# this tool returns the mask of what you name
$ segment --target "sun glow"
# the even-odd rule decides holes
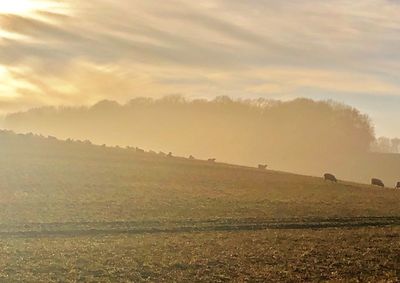
[[[13,97],[15,94],[15,90],[13,86],[11,85],[14,83],[12,79],[9,75],[6,68],[4,66],[0,65],[0,97],[1,99]]]
[[[48,2],[43,1],[31,0],[0,0],[0,14],[26,14],[45,8],[49,6]]]

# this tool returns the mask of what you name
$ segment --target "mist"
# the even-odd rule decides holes
[[[168,96],[160,99],[136,98],[123,105],[116,102],[107,100],[101,101],[90,107],[44,107],[8,115],[4,122],[7,129],[22,133],[32,132],[38,134],[55,136],[62,139],[89,140],[96,144],[140,147],[146,150],[170,152],[177,156],[193,156],[200,159],[215,158],[219,161],[252,166],[259,164],[267,164],[270,169],[320,176],[325,172],[332,172],[347,180],[366,182],[373,176],[381,176],[391,183],[396,181],[396,172],[400,164],[400,158],[396,155],[370,153],[371,146],[376,143],[373,124],[369,117],[352,107],[333,101],[316,101],[302,98],[284,102],[264,99],[234,100],[226,96],[218,97],[213,100],[188,100],[181,96]]]

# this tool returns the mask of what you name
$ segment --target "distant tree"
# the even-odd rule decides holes
[[[400,141],[400,139],[399,138],[395,138],[391,139],[387,137],[379,137],[379,138],[375,140],[375,141],[372,145],[372,151],[384,153],[399,153]]]
[[[400,139],[398,138],[393,138],[391,141],[392,145],[392,149],[393,153],[399,153],[400,149]]]

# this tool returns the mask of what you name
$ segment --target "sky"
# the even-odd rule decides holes
[[[299,97],[318,99],[331,99],[354,106],[371,117],[376,127],[377,135],[400,136],[400,83],[400,0],[394,0],[307,0],[276,1],[272,0],[205,0],[199,1],[185,0],[87,0],[0,0],[0,114],[46,105],[88,105],[103,99],[112,99],[121,102],[140,96],[159,97],[172,94],[180,94],[190,98],[212,98],[223,95],[239,98],[266,98],[287,100]]]

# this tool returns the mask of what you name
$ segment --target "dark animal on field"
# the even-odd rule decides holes
[[[337,182],[337,181],[336,177],[332,174],[328,173],[325,173],[324,176],[324,180],[328,181]]]
[[[216,159],[214,158],[210,158],[209,157],[208,162],[213,163],[217,162],[216,161]]]
[[[140,148],[136,147],[135,150],[137,153],[145,153],[145,150],[144,150]]]
[[[400,189],[400,182],[397,182],[395,189],[396,187],[396,189]]]
[[[377,186],[384,187],[384,184],[380,179],[374,178],[371,179],[371,184]]]
[[[168,157],[172,157],[173,156],[172,153],[173,152],[169,152],[167,156]]]
[[[194,156],[190,155],[189,158],[190,160],[194,160],[195,159]]]
[[[265,165],[259,164],[258,167],[258,169],[265,170],[267,170],[265,169],[269,166],[267,165]]]

